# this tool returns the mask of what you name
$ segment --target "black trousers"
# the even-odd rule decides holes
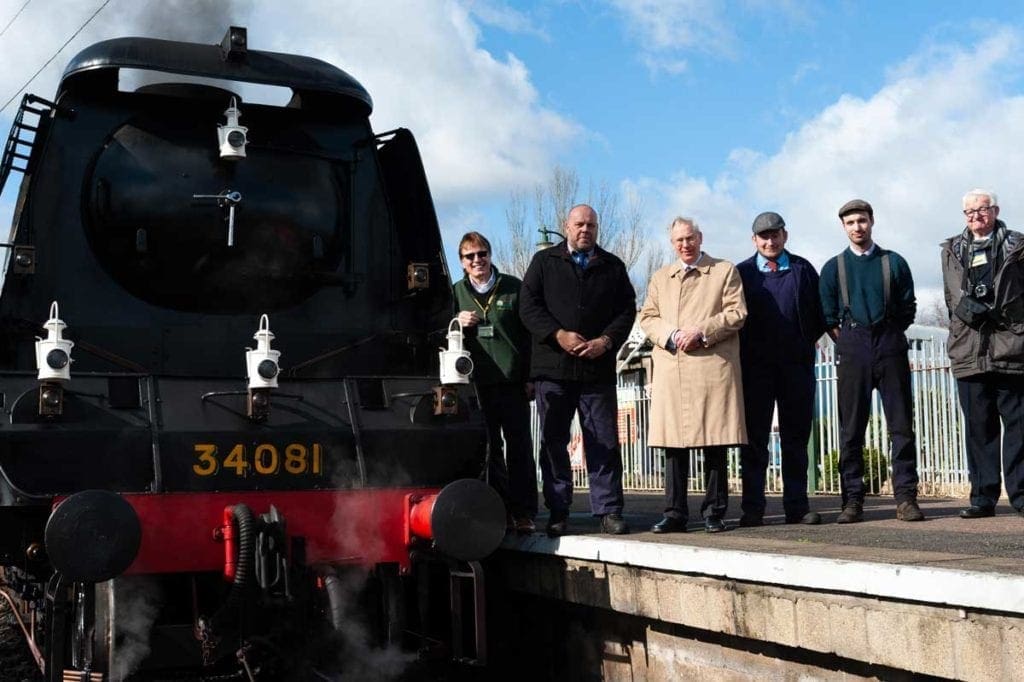
[[[540,465],[544,499],[553,516],[567,515],[572,504],[573,480],[568,448],[573,417],[578,411],[584,449],[584,458],[587,469],[592,513],[596,516],[623,512],[623,469],[618,431],[616,386],[612,383],[590,383],[566,381],[537,380],[535,384],[537,406],[541,427]]]
[[[755,517],[762,517],[766,508],[765,486],[770,454],[768,449],[773,409],[778,404],[784,513],[788,517],[801,517],[809,511],[807,488],[808,442],[811,431],[816,383],[813,362],[804,364],[748,363],[742,367],[746,425],[749,444],[741,448],[742,502],[743,513]]]
[[[957,380],[960,405],[965,417],[967,458],[971,487],[971,505],[989,508],[995,507],[1000,495],[1000,460],[1002,455],[1003,474],[1007,495],[1012,505],[1018,510],[1024,509],[1024,376],[990,373]],[[1002,452],[1000,452],[1000,417],[1003,425]]]
[[[538,495],[535,463],[533,456],[530,429],[530,407],[523,384],[501,384],[489,386],[478,386],[477,390],[487,426],[491,452],[489,467],[489,482],[502,497],[509,512],[516,518],[536,516],[538,508]],[[502,431],[507,451],[503,452]]]
[[[913,403],[906,337],[900,330],[885,324],[872,327],[844,326],[836,343],[839,356],[837,389],[840,426],[840,462],[842,499],[844,505],[849,501],[862,502],[864,497],[864,464],[863,449],[869,416],[872,391],[878,388],[889,430],[892,448],[893,489],[897,502],[916,499],[918,482],[915,435],[913,429]]]
[[[701,507],[701,518],[723,518],[727,510],[728,496],[727,446],[703,447],[704,459],[704,481],[706,490]],[[684,448],[666,448],[666,460],[665,477],[666,499],[665,516],[685,520],[689,518],[687,496],[690,449]]]

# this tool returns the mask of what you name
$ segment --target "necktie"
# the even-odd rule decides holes
[[[583,251],[574,251],[572,255],[573,260],[579,265],[581,269],[585,269],[588,262],[588,254]]]
[[[771,272],[776,272],[778,269],[778,264],[776,261],[768,260],[767,259],[766,264],[767,269]]]

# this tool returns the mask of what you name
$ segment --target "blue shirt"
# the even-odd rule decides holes
[[[776,260],[777,266],[777,271],[784,271],[790,269],[790,262],[788,253],[784,250],[781,255]],[[771,271],[767,266],[768,259],[766,258],[758,252],[756,256],[757,267],[759,271],[766,272]]]

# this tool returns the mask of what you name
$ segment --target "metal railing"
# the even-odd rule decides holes
[[[914,339],[908,353],[911,368],[920,495],[965,496],[969,490],[962,415],[944,341],[936,339]],[[664,491],[664,450],[646,445],[650,397],[646,387],[630,383],[620,377],[618,389],[619,436],[623,462],[623,486],[626,491]],[[834,346],[825,340],[817,349],[815,413],[809,447],[809,493],[839,493],[838,455],[839,451],[839,425],[836,395],[836,363]],[[872,396],[871,413],[865,437],[865,480],[869,493],[891,494],[891,446],[879,395],[876,391]],[[777,423],[773,418],[766,492],[782,491],[781,452]],[[578,422],[573,421],[570,454],[576,487],[587,488],[587,477]],[[703,491],[703,457],[699,450],[691,453],[689,485],[691,491]],[[739,451],[733,447],[728,456],[730,488],[740,490]],[[534,406],[531,418],[535,458],[539,450],[539,420]]]

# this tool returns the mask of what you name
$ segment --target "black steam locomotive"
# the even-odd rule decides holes
[[[232,26],[219,46],[127,37],[94,44],[70,61],[53,102],[26,95],[7,141],[0,177],[21,173],[0,304],[0,552],[3,594],[12,599],[45,679],[184,679],[186,674],[219,679],[306,679],[337,664],[339,647],[363,645],[350,629],[356,614],[364,614],[368,646],[400,644],[431,653],[478,660],[484,656],[480,559],[495,549],[505,531],[505,513],[499,497],[480,480],[488,447],[480,413],[468,390],[438,376],[465,376],[467,364],[456,351],[457,368],[439,366],[453,304],[437,221],[415,140],[404,128],[375,135],[368,122],[372,98],[350,75],[317,59],[248,49],[245,29]],[[291,89],[287,106],[248,103],[239,83]]]

